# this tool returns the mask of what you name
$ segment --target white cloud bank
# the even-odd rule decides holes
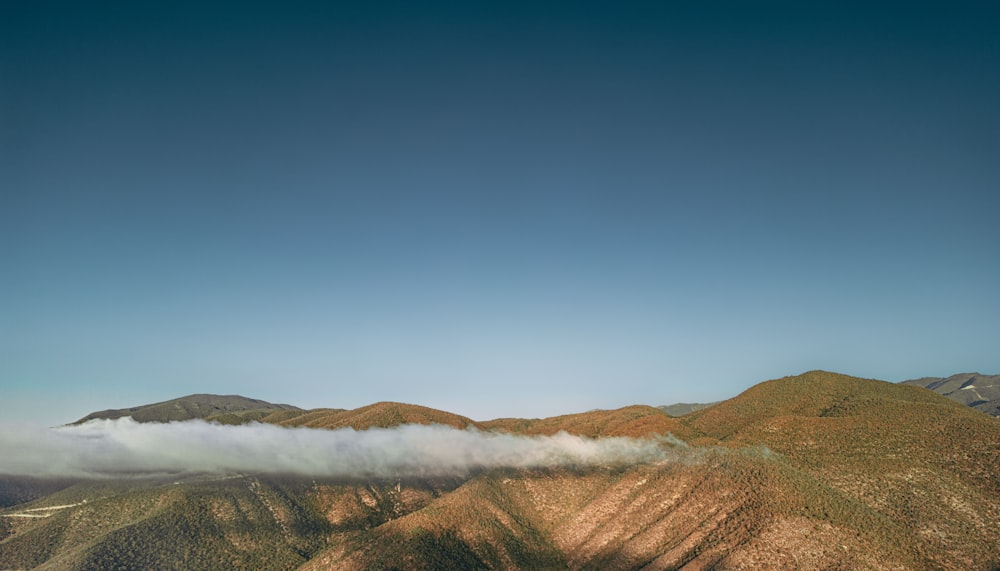
[[[373,428],[368,430],[291,428],[262,424],[231,426],[195,421],[165,423],[138,423],[127,417],[114,420],[97,420],[81,425],[42,430],[0,426],[0,474],[42,476],[103,477],[146,474],[227,473],[290,474],[313,477],[402,477],[465,474],[473,470],[505,467],[520,468],[590,465],[634,464],[664,460],[668,452],[663,440],[616,437],[593,439],[562,433],[551,436],[527,436],[459,429],[437,425],[405,425],[388,429]]]

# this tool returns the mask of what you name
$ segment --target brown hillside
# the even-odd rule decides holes
[[[464,428],[474,424],[472,420],[462,416],[422,406],[390,402],[382,402],[351,410],[340,410],[336,409],[312,411],[303,415],[276,422],[284,426],[303,426],[307,427],[333,429],[350,427],[356,430],[363,430],[376,427],[385,428],[406,424],[439,424],[460,428]]]
[[[316,412],[325,412],[333,409],[316,409],[312,410],[295,410],[279,411],[273,412],[261,418],[259,421],[265,423],[278,424],[299,417]]]
[[[311,422],[348,411],[343,409],[317,408],[297,413],[290,414],[282,413],[276,413],[263,418],[262,422],[277,424],[285,426],[306,426]]]
[[[583,569],[764,568],[905,569],[928,568],[993,570],[1000,562],[1000,533],[991,522],[1000,521],[999,453],[1000,423],[929,392],[907,387],[818,371],[760,384],[733,399],[681,419],[667,418],[673,432],[725,446],[681,448],[676,461],[612,471],[503,471],[481,475],[422,509],[378,527],[363,538],[345,539],[305,565],[303,569],[556,568]],[[538,420],[500,419],[479,426],[531,434],[565,430],[595,436],[633,430],[644,422],[664,422],[639,406]]]
[[[506,418],[477,423],[481,430],[498,430],[522,434],[541,434],[550,435],[561,431],[594,438],[612,436],[645,437],[650,435],[671,433],[684,440],[693,432],[678,420],[653,407],[641,405],[636,405],[613,410],[602,410],[538,419],[520,419]]]
[[[622,472],[553,470],[481,475],[424,508],[384,524],[363,538],[340,538],[337,544],[302,566],[302,570],[421,569],[666,569],[747,568],[798,569],[802,568],[899,569],[922,567],[915,543],[905,530],[861,504],[844,500],[837,491],[823,488],[773,459],[717,451],[655,466],[637,466]],[[886,541],[886,535],[898,537],[898,541]]]
[[[958,411],[958,405],[928,392],[911,387],[875,380],[863,379],[821,371],[812,371],[799,375],[759,383],[735,397],[706,409],[694,412],[681,419],[684,424],[708,436],[724,440],[766,419],[787,416],[818,418],[843,415],[837,411],[848,412],[848,407],[861,408],[867,403],[881,403],[892,401],[934,404]]]
[[[759,384],[734,398],[679,419],[649,407],[638,406],[534,420],[503,419],[476,424],[464,417],[413,405],[379,403],[354,410],[285,411],[264,418],[284,425],[364,428],[433,423],[528,434],[550,434],[561,430],[594,437],[671,432],[692,445],[662,441],[666,459],[649,464],[524,470],[498,469],[443,480],[337,481],[236,475],[172,479],[81,482],[26,504],[0,510],[0,568],[91,569],[400,569],[638,569],[941,569],[996,571],[1000,564],[1000,421],[923,389],[816,371]]]
[[[682,419],[690,426],[729,447],[763,445],[823,485],[828,486],[910,528],[921,538],[920,551],[947,568],[963,568],[979,561],[1000,561],[1000,532],[992,522],[1000,520],[1000,422],[929,391],[912,387],[816,371],[760,384],[730,400]]]

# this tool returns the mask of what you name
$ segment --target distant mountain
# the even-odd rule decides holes
[[[665,438],[671,460],[626,466],[483,470],[464,477],[342,481],[242,474],[219,478],[99,480],[72,484],[26,503],[0,509],[0,568],[254,570],[471,569],[959,569],[995,571],[1000,564],[1000,422],[935,393],[913,386],[814,371],[800,375],[764,382],[727,401],[674,419],[655,407],[637,406],[541,419],[501,419],[478,423],[452,413],[401,403],[379,403],[354,410],[276,411],[261,420],[286,425],[368,428],[430,422],[525,434],[552,434],[561,430],[590,436],[674,434],[688,444]]]
[[[929,377],[904,381],[902,384],[917,386],[929,389],[951,399],[993,416],[1000,417],[1000,375],[983,375],[979,373],[961,373],[946,378],[934,377]]]
[[[691,413],[717,404],[717,402],[713,402],[711,403],[678,403],[667,405],[658,406],[657,408],[669,415],[675,417],[683,416]]]
[[[261,419],[270,414],[284,411],[299,412],[303,410],[288,404],[273,404],[262,400],[252,399],[236,395],[195,394],[167,401],[123,409],[112,409],[91,413],[71,424],[79,424],[95,419],[115,419],[129,416],[138,422],[164,422],[203,419],[229,424],[238,424]]]

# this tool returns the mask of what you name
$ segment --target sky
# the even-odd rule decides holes
[[[504,416],[536,417],[629,405],[719,401],[764,380],[819,369],[893,381],[966,372],[1000,373],[1000,42],[997,3],[763,2],[273,2],[40,2],[3,2],[0,28],[0,416],[11,421],[61,424],[96,410],[156,402],[194,393],[236,394],[305,407],[353,408],[383,400],[424,404],[481,420]]]

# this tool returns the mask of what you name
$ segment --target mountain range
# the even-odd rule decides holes
[[[951,399],[981,411],[992,416],[1000,417],[1000,375],[985,375],[978,373],[960,373],[947,377],[926,377],[903,381],[902,384],[917,386],[931,390]],[[656,407],[672,416],[682,416],[701,409],[709,407],[717,403],[678,403]]]
[[[147,410],[187,411],[189,418],[248,419],[289,427],[373,429],[420,424],[438,424],[492,434],[549,435],[563,431],[588,437],[661,438],[665,459],[631,464],[484,469],[457,476],[383,478],[310,478],[242,473],[118,479],[36,479],[0,475],[0,493],[8,505],[0,511],[0,569],[301,569],[387,570],[392,569],[1000,569],[1000,420],[920,387],[816,371],[763,382],[728,400],[676,417],[648,405],[538,419],[498,419],[480,423],[456,414],[414,405],[386,402],[355,409],[300,409],[245,399],[212,413],[205,394],[133,409],[148,421]],[[119,411],[107,411],[94,418],[113,418]]]
[[[983,375],[979,373],[961,373],[946,378],[934,377],[928,377],[904,381],[904,384],[923,387],[990,415],[1000,417],[1000,375]]]

